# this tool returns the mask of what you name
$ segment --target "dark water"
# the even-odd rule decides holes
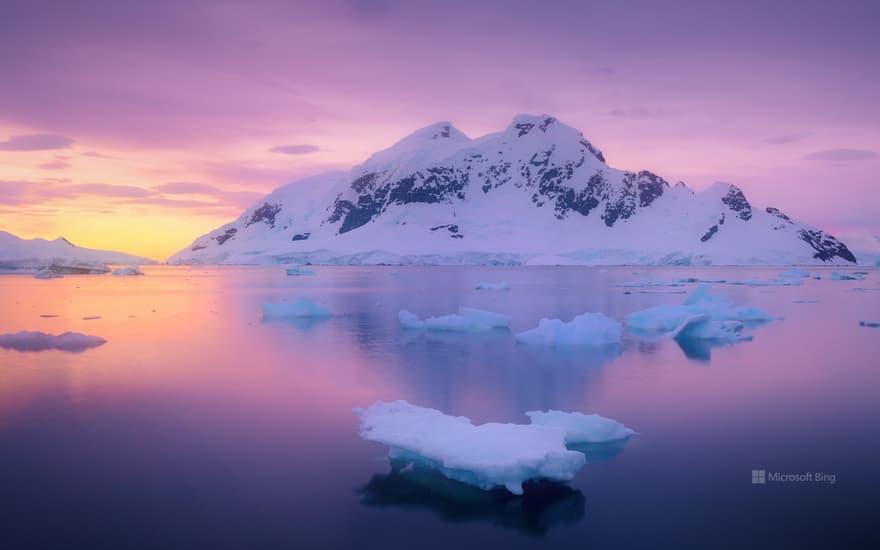
[[[423,316],[448,313],[463,305],[511,314],[513,333],[533,327],[541,317],[569,318],[585,311],[601,311],[615,318],[654,304],[682,302],[686,288],[624,288],[617,285],[649,277],[772,278],[779,269],[487,268],[317,268],[314,277],[286,277],[280,268],[199,269],[155,267],[140,279],[84,276],[45,281],[19,276],[0,276],[0,334],[27,329],[58,333],[73,330],[106,337],[109,343],[81,353],[0,351],[0,545],[4,548],[335,548],[732,547],[879,547],[880,442],[880,329],[859,326],[859,320],[880,320],[880,272],[871,271],[863,281],[809,280],[797,287],[713,286],[715,291],[785,318],[752,330],[754,341],[726,347],[683,349],[673,341],[643,342],[627,336],[621,353],[539,350],[516,345],[511,334],[437,335],[401,333],[395,316],[402,307]],[[618,420],[640,432],[625,444],[588,449],[589,463],[569,485],[535,483],[519,499],[502,491],[483,492],[423,471],[392,472],[383,447],[360,440],[352,408],[395,398],[481,421],[526,422],[525,410],[554,408],[598,413]],[[306,294],[335,312],[333,319],[299,323],[262,323],[260,304]],[[813,473],[813,480],[752,484],[752,469],[785,474]],[[475,291],[476,282],[505,280],[511,291]]]

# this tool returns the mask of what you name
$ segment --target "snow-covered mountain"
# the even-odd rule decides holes
[[[58,273],[82,273],[107,272],[106,264],[139,264],[156,263],[146,258],[118,252],[89,249],[76,246],[61,237],[51,241],[39,238],[31,239],[22,239],[8,232],[0,231],[0,272],[32,272],[45,268],[49,268]]]
[[[736,185],[717,183],[697,194],[680,182],[673,185],[650,171],[630,172],[609,167],[602,152],[578,131],[549,116],[518,115],[506,130],[471,140],[446,121],[423,128],[347,172],[320,175],[284,185],[244,212],[237,220],[200,237],[168,260],[173,263],[457,264],[849,264],[856,259],[842,242],[814,227],[792,220],[778,209],[754,207]]]

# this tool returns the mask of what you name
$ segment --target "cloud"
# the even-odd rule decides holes
[[[257,192],[226,190],[210,184],[195,182],[170,182],[154,187],[155,190],[164,194],[177,195],[198,195],[211,197],[216,199],[222,204],[238,206],[243,208],[249,206],[263,196]]]
[[[0,141],[0,151],[36,151],[62,149],[69,148],[74,142],[74,140],[66,136],[51,134],[30,134],[26,135],[14,135],[4,141]]]
[[[69,168],[71,166],[68,162],[57,160],[38,165],[38,168],[46,170],[61,170]]]
[[[301,144],[299,145],[281,145],[270,148],[268,152],[291,155],[299,155],[308,154],[320,151],[320,147],[316,145],[306,144]]]
[[[82,153],[82,156],[103,159],[118,159],[118,157],[108,155],[95,151],[89,151]]]
[[[619,108],[613,109],[607,113],[614,117],[645,118],[649,118],[663,116],[663,111],[660,109],[649,109],[637,107],[625,109]]]
[[[766,143],[774,145],[783,145],[795,142],[800,141],[811,135],[808,131],[803,133],[793,133],[785,134],[777,136],[770,137],[765,140]]]
[[[77,184],[64,186],[64,189],[68,190],[75,195],[99,195],[109,197],[150,197],[156,194],[153,191],[134,186],[99,183],[91,183],[89,184]]]
[[[870,150],[839,148],[819,151],[808,154],[803,157],[806,160],[832,161],[841,162],[860,160],[864,160],[878,158],[879,155],[875,152]]]

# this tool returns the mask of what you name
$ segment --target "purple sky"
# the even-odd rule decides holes
[[[517,112],[549,113],[580,130],[604,151],[611,165],[627,169],[648,169],[699,189],[716,180],[736,182],[757,205],[770,205],[834,232],[880,231],[880,2],[555,1],[439,2],[368,0],[307,2],[4,0],[0,14],[0,185],[41,185],[42,190],[13,205],[0,193],[0,226],[23,233],[75,232],[71,202],[88,193],[98,214],[123,223],[131,214],[119,205],[120,194],[158,220],[188,214],[202,220],[168,247],[187,244],[197,233],[227,219],[254,197],[296,177],[356,163],[414,130],[437,120],[450,120],[471,137],[504,128]],[[79,232],[86,241],[101,240],[96,225]],[[18,208],[20,220],[13,222],[4,206]],[[150,190],[147,194],[126,191],[127,186]],[[46,221],[64,219],[65,228]]]

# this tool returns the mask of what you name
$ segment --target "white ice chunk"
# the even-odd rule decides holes
[[[536,328],[517,334],[516,339],[521,343],[533,345],[560,346],[589,346],[596,347],[620,344],[621,340],[621,323],[600,313],[592,313],[588,312],[575,317],[572,321],[564,322],[559,319],[541,319]]]
[[[494,283],[490,282],[477,283],[476,288],[478,290],[509,290],[510,286],[507,282],[502,282]]]
[[[710,294],[708,285],[700,285],[685,301],[682,305],[659,305],[632,313],[626,317],[627,326],[636,331],[662,334],[680,339],[699,339],[729,341],[749,340],[751,336],[741,334],[744,324],[770,321],[776,318],[763,310],[747,306],[734,306],[726,296]]]
[[[302,318],[317,317],[327,317],[332,316],[330,310],[307,297],[299,297],[291,302],[273,303],[263,304],[262,309],[264,319]]]
[[[361,419],[360,434],[362,438],[389,446],[390,459],[408,461],[417,465],[435,468],[446,477],[487,490],[502,486],[515,494],[523,494],[522,483],[529,479],[571,480],[585,463],[584,454],[565,448],[566,432],[559,428],[550,426],[494,423],[475,425],[466,417],[448,416],[437,410],[415,406],[405,401],[378,402],[366,409],[353,409]]]
[[[44,279],[63,278],[63,275],[52,270],[48,268],[41,268],[35,273],[34,278],[40,279]]]
[[[286,274],[289,276],[299,276],[314,275],[315,273],[314,271],[306,268],[299,267],[286,268]]]
[[[137,265],[131,265],[125,267],[114,269],[112,273],[113,276],[140,276],[144,274]]]
[[[841,271],[835,271],[837,270],[831,272],[831,280],[860,280],[864,279],[863,272],[854,272],[850,273]]]
[[[802,269],[794,268],[790,268],[780,273],[778,277],[787,278],[809,278],[811,274],[807,271]]]
[[[17,333],[0,334],[0,347],[20,351],[34,351],[57,350],[72,352],[80,352],[103,344],[108,341],[101,337],[71,332],[67,332],[57,335],[34,331],[22,331]]]
[[[423,320],[413,313],[406,310],[399,311],[399,319],[401,327],[407,329],[429,330],[455,332],[476,332],[489,331],[495,329],[506,329],[512,320],[510,316],[469,307],[460,307],[457,314],[452,314],[435,317],[429,317]]]
[[[566,412],[555,410],[547,411],[532,411],[526,412],[532,424],[562,428],[565,432],[565,439],[567,444],[584,444],[601,443],[626,439],[635,433],[633,430],[614,420],[595,414],[586,414],[578,412]]]

